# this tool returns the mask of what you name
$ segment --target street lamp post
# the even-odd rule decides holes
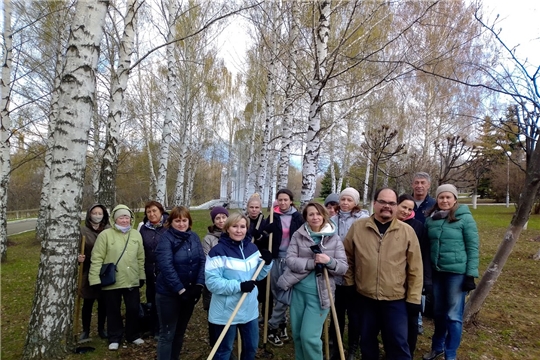
[[[507,153],[507,181],[506,198],[506,208],[510,207],[509,206],[509,201],[510,197],[509,190],[509,178],[510,180],[509,171],[510,155],[511,154]]]

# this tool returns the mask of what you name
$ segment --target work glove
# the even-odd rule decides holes
[[[265,249],[260,249],[261,257],[264,261],[266,266],[267,265],[270,265],[272,261],[273,257],[271,252],[269,250]]]
[[[250,281],[245,281],[240,283],[240,287],[242,292],[250,293],[254,289],[256,285],[254,280],[248,280]]]
[[[470,276],[465,276],[464,282],[463,282],[462,286],[462,290],[466,292],[472,291],[472,290],[476,289],[476,286],[474,281],[474,277]]]
[[[408,302],[406,302],[407,315],[418,318],[418,315],[421,311],[421,305],[419,304],[415,304]]]
[[[203,289],[203,285],[197,284],[197,285],[193,287],[191,293],[194,303],[197,303],[200,299]]]
[[[142,288],[144,286],[145,282],[145,280],[139,280],[139,288]]]
[[[263,234],[266,236],[268,236],[273,233],[276,232],[278,227],[276,222],[274,222],[266,224],[265,229],[264,227]]]

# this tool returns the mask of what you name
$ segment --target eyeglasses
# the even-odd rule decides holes
[[[382,200],[374,200],[378,203],[383,206],[388,206],[392,207],[397,206],[397,203],[395,202],[389,202]]]

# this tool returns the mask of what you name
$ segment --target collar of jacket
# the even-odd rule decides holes
[[[186,231],[180,231],[170,227],[168,230],[175,238],[181,241],[185,241],[188,240],[191,235],[191,228],[187,228],[189,229]]]
[[[237,241],[230,238],[229,234],[226,232],[222,232],[219,241],[225,244],[230,247],[239,247],[242,243],[244,247],[247,243],[251,243],[251,235],[247,232],[245,238],[241,241]]]
[[[374,215],[371,215],[366,223],[366,227],[372,228],[379,235],[379,231],[377,225],[375,224]],[[390,232],[393,231],[397,231],[399,228],[399,221],[398,219],[394,217],[388,229],[385,233],[385,234]]]

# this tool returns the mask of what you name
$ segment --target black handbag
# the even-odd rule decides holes
[[[129,241],[130,234],[128,234],[128,238],[126,242],[125,246],[119,258],[116,263],[110,263],[102,264],[102,266],[100,270],[100,274],[99,274],[102,286],[108,286],[114,284],[116,281],[116,276],[117,268],[116,270],[117,265],[124,253],[127,247],[127,245]]]

